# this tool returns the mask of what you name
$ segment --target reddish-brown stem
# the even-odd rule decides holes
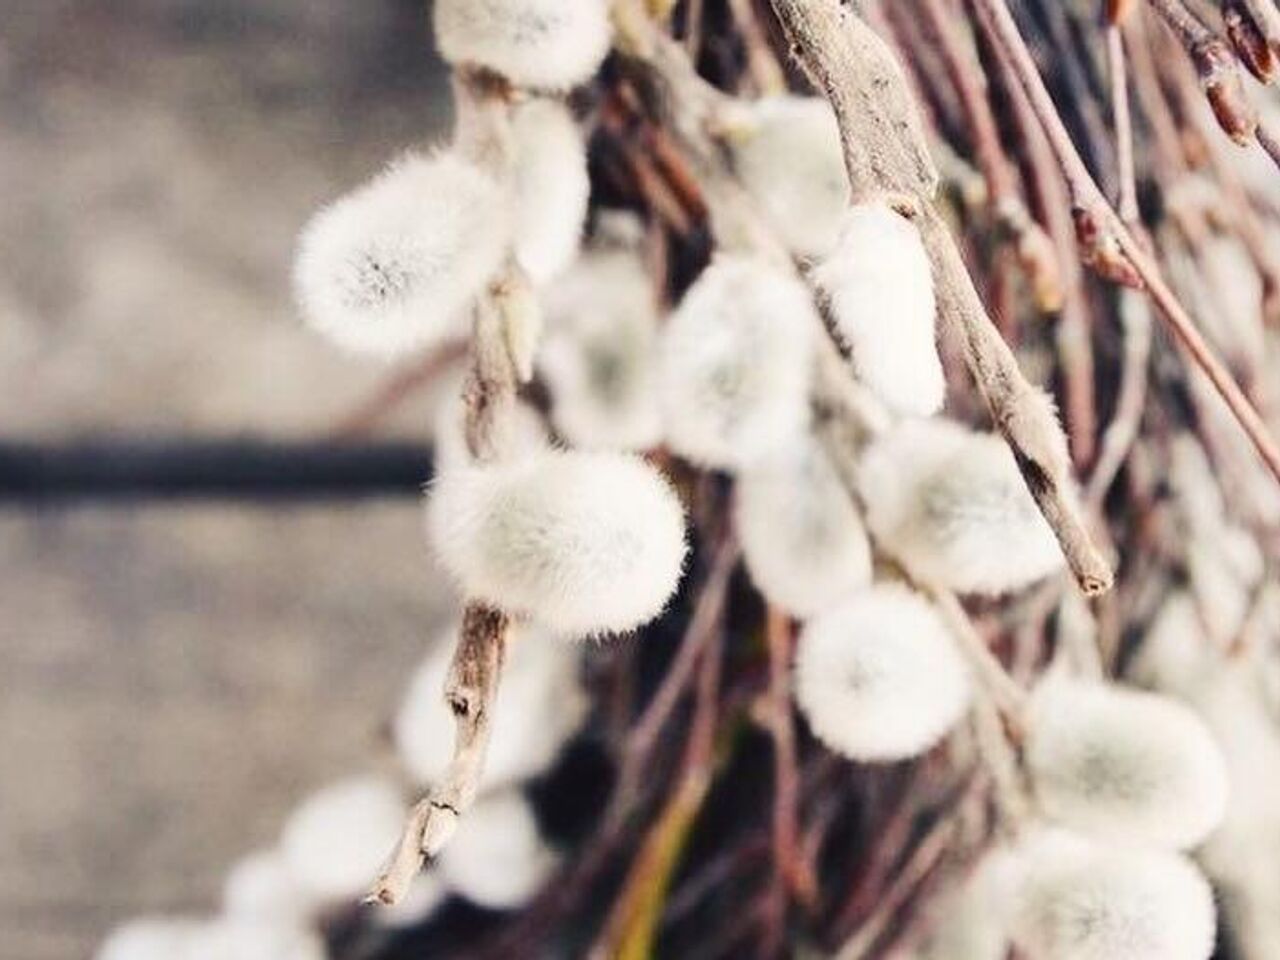
[[[1107,201],[1075,148],[1028,51],[1005,0],[974,0],[987,16],[996,40],[1009,58],[1049,139],[1059,163],[1077,195],[1085,200],[1096,215],[1111,227],[1121,248],[1144,283],[1161,314],[1193,363],[1204,371],[1275,476],[1280,481],[1280,451],[1262,419],[1224,365],[1213,353],[1187,312],[1164,279],[1155,261],[1142,244],[1128,229]]]
[[[797,820],[799,797],[794,721],[790,688],[790,668],[792,641],[792,625],[783,612],[772,606],[767,610],[765,631],[769,657],[769,685],[767,695],[767,718],[774,749],[774,801],[772,817],[772,838],[777,883],[776,898],[779,916],[783,919],[790,894],[794,893],[801,902],[811,904],[816,896],[816,880],[802,869],[802,862],[798,854],[798,831]]]

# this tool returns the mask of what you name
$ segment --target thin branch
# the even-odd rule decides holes
[[[1114,578],[1110,567],[1092,542],[1076,503],[1062,431],[1043,395],[1026,380],[982,302],[950,230],[933,201],[938,181],[903,75],[891,53],[863,21],[836,0],[773,0],[774,8],[806,70],[833,105],[841,128],[847,169],[856,197],[879,196],[897,200],[900,211],[915,218],[933,262],[942,316],[961,341],[968,365],[989,407],[996,426],[1011,447],[1029,489],[1054,532],[1081,589],[1089,595],[1109,590]]]
[[[478,793],[491,732],[492,717],[511,628],[510,616],[472,599],[464,607],[461,631],[443,692],[456,724],[453,754],[443,778],[414,808],[392,858],[366,899],[390,905],[401,901],[425,860],[435,856],[446,845]],[[464,435],[470,454],[479,464],[501,459],[509,446],[518,380],[527,359],[515,353],[516,339],[509,335],[527,304],[527,277],[510,261],[481,297],[474,308],[470,372],[462,393],[466,409]],[[508,91],[490,78],[462,74],[455,84],[459,116],[458,144],[490,168],[504,173],[508,159]]]
[[[958,833],[959,818],[941,815],[918,844],[907,862],[878,902],[875,911],[841,947],[835,955],[836,960],[860,960],[873,955],[872,950],[884,935],[900,908],[906,903],[932,870],[940,863]]]
[[[1196,70],[1202,89],[1222,129],[1238,144],[1247,145],[1254,137],[1258,128],[1258,114],[1247,93],[1240,65],[1226,41],[1216,35],[1189,10],[1181,0],[1147,0],[1150,6],[1170,28],[1187,52]]]
[[[1109,204],[1084,164],[1057,112],[1004,0],[973,0],[986,15],[994,37],[1014,68],[1043,126],[1065,175],[1073,186],[1073,191],[1114,234],[1121,248],[1146,286],[1154,302],[1195,365],[1202,369],[1247,434],[1275,477],[1280,481],[1280,451],[1262,419],[1224,365],[1213,353],[1186,311],[1164,279],[1156,262]]]

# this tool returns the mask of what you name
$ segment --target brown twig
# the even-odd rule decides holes
[[[1153,301],[1194,364],[1202,369],[1247,434],[1275,477],[1280,481],[1280,451],[1262,419],[1221,361],[1214,355],[1187,312],[1165,281],[1155,260],[1129,230],[1106,200],[1071,141],[1017,28],[1005,0],[974,0],[983,12],[997,42],[1011,62],[1043,126],[1065,175],[1076,193],[1100,221],[1114,231],[1118,243],[1149,291]]]
[[[835,955],[836,960],[859,960],[872,955],[872,950],[885,934],[900,908],[906,903],[931,871],[938,865],[951,846],[959,830],[959,818],[940,815],[931,828],[916,846],[909,859],[879,900],[874,912],[840,948]]]
[[[599,959],[640,960],[651,955],[663,901],[684,843],[712,783],[715,737],[718,724],[717,704],[720,690],[721,634],[716,630],[712,643],[702,650],[694,714],[680,772],[668,799],[643,841],[603,930],[588,956]]]
[[[1196,70],[1202,89],[1222,129],[1238,144],[1245,145],[1253,139],[1258,128],[1258,114],[1246,91],[1239,63],[1226,42],[1215,34],[1190,11],[1181,0],[1147,0],[1151,7],[1171,29],[1187,52]]]
[[[643,775],[645,765],[665,725],[686,689],[703,651],[714,641],[724,613],[730,578],[739,556],[739,548],[733,536],[725,536],[714,550],[706,580],[699,591],[692,615],[674,659],[664,675],[660,686],[633,727],[625,748],[623,782]]]
[[[999,430],[1009,444],[1029,489],[1054,532],[1081,589],[1092,595],[1110,589],[1113,577],[1111,569],[1092,541],[1076,504],[1063,435],[1053,411],[1040,392],[1027,381],[984,306],[947,224],[933,205],[938,179],[901,71],[884,44],[859,17],[835,0],[773,0],[774,8],[807,72],[833,104],[841,130],[847,169],[856,197],[878,196],[896,199],[900,211],[915,218],[933,262],[942,316],[964,347],[966,360]]]
[[[443,778],[414,808],[388,864],[366,899],[390,905],[401,901],[425,860],[435,856],[448,842],[479,790],[491,729],[492,716],[511,626],[509,615],[472,599],[464,608],[462,625],[443,693],[455,721],[454,752]],[[482,463],[500,459],[506,451],[522,358],[513,355],[509,325],[518,320],[512,312],[523,307],[527,281],[518,267],[511,262],[478,300],[474,309],[470,371],[463,393],[466,410],[464,436],[472,458]],[[459,117],[458,144],[491,168],[504,173],[507,160],[507,91],[489,78],[461,75],[456,84]]]
[[[766,695],[767,723],[774,747],[774,799],[772,815],[772,833],[775,879],[771,900],[771,927],[774,946],[768,953],[776,953],[784,927],[787,905],[792,893],[803,903],[812,904],[816,896],[816,879],[806,871],[798,850],[798,822],[799,786],[796,761],[795,731],[790,690],[790,668],[793,627],[783,612],[772,606],[767,609],[765,631],[769,657],[769,686]]]

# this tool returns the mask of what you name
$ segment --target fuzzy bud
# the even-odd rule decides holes
[[[736,524],[748,570],[756,586],[769,601],[799,617],[815,616],[871,582],[871,552],[864,526],[850,497],[824,453],[815,445],[808,445],[790,456],[739,476],[737,487]]]
[[[924,599],[899,584],[881,584],[859,592],[840,605],[808,621],[800,636],[796,650],[795,691],[797,703],[816,736],[835,752],[859,761],[893,761],[919,755],[939,741],[958,721],[969,705],[971,688],[968,668],[938,615]]]
[[[290,923],[255,921],[231,918],[221,918],[201,927],[183,952],[177,955],[178,960],[325,960],[327,953],[318,936]]]
[[[1015,903],[1013,930],[1016,945],[1035,960],[1208,960],[1213,953],[1216,924],[1212,891],[1200,872],[1180,855],[1137,848],[1102,847],[1063,832],[1049,831],[1030,840],[1022,850],[1022,877]]]
[[[538,775],[551,766],[564,743],[579,728],[589,705],[578,680],[578,651],[528,629],[509,647],[496,699],[481,786],[485,789],[512,783]],[[441,782],[453,754],[456,721],[443,696],[457,637],[456,629],[448,632],[418,667],[394,720],[393,733],[399,757],[415,780],[425,786]]]
[[[543,99],[533,99],[515,108],[512,124],[515,153],[515,251],[517,260],[535,284],[545,283],[568,266],[577,255],[587,211],[590,188],[583,135],[569,110],[560,102]]]
[[[1223,756],[1203,722],[1185,706],[1164,696],[1115,686],[1055,677],[1041,685],[1031,701],[1025,755],[1037,799],[1047,815],[1063,824],[1105,840],[1135,842],[1174,849],[1190,848],[1204,839],[1222,820],[1228,796],[1227,772]]]
[[[546,881],[557,862],[557,856],[543,841],[528,801],[516,790],[484,797],[468,811],[451,843],[442,852],[439,863],[442,876],[451,888],[474,903],[492,909],[512,909],[528,901]]]
[[[434,7],[434,27],[439,51],[450,64],[480,66],[501,74],[516,85],[547,90],[563,90],[585,82],[595,73],[608,51],[611,38],[608,0],[436,0]]]
[[[180,958],[198,935],[200,924],[194,920],[153,917],[144,917],[132,920],[119,927],[108,936],[95,955],[95,960],[172,960]]]
[[[551,417],[556,429],[575,447],[641,450],[658,445],[662,437],[662,422],[656,394],[658,309],[652,281],[634,251],[616,250],[590,253],[548,289],[545,299],[548,327],[537,362],[553,399]]]
[[[915,577],[962,592],[996,595],[1023,587],[1063,567],[1061,549],[1027,489],[1007,445],[996,436],[975,433],[943,419],[905,422],[873,443],[864,454],[859,480],[869,527],[877,542]]]
[[[1139,649],[1130,662],[1126,676],[1143,686],[1181,696],[1193,692],[1205,678],[1207,669],[1211,667],[1213,650],[1193,598],[1186,590],[1178,590],[1169,595],[1156,613]]]
[[[441,476],[430,489],[428,509],[429,531],[439,557],[467,596],[531,618],[555,632],[577,636],[631,631],[659,615],[678,584],[685,554],[684,523],[680,502],[660,473],[640,459],[621,454],[574,451],[549,451],[520,460],[457,470]]]
[[[252,919],[282,921],[303,921],[314,905],[305,888],[292,873],[282,853],[277,849],[267,849],[250,853],[234,864],[228,873],[223,888],[223,911],[228,916]]]
[[[844,217],[837,245],[813,270],[812,279],[829,300],[836,329],[849,349],[857,377],[895,413],[921,417],[937,412],[942,407],[946,384],[935,341],[936,306],[930,260],[915,226],[885,203],[868,203],[849,208]]]
[[[831,107],[824,98],[784,95],[764,98],[750,105],[741,118],[731,118],[731,127],[726,132],[730,142],[734,164],[747,189],[756,197],[781,239],[794,253],[807,257],[824,254],[835,244],[840,230],[842,214],[849,203],[850,191],[838,125]]]
[[[371,776],[352,778],[333,783],[310,796],[293,812],[282,833],[281,850],[290,871],[316,900],[337,901],[354,898],[367,889],[390,854],[403,826],[404,805],[397,789],[388,781]]]
[[[437,342],[459,330],[462,311],[499,267],[507,235],[504,193],[495,181],[471,163],[447,152],[428,157],[407,155],[374,180],[316,214],[301,234],[294,271],[296,295],[306,321],[342,347],[357,352],[388,355]]]
[[[719,256],[690,288],[664,331],[661,348],[659,385],[670,447],[694,462],[713,467],[738,468],[756,463],[792,446],[805,431],[809,416],[808,392],[812,374],[812,343],[817,320],[808,290],[792,277],[764,262],[741,256]]]

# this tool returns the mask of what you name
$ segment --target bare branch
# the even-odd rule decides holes
[[[960,340],[969,367],[987,403],[996,426],[1011,447],[1027,485],[1057,537],[1080,588],[1089,595],[1109,590],[1114,578],[1110,566],[1092,542],[1076,503],[1061,427],[1042,393],[1028,382],[986,310],[949,229],[932,202],[938,182],[916,113],[901,73],[886,47],[862,20],[834,0],[772,0],[801,63],[835,107],[846,152],[846,164],[855,195],[897,198],[901,212],[914,218],[932,258],[943,322]]]

